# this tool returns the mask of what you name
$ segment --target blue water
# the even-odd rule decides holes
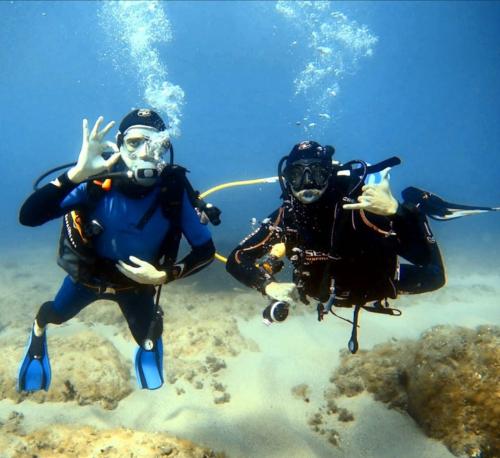
[[[422,187],[454,202],[500,207],[500,2],[338,2],[178,1],[174,2],[18,1],[0,1],[0,163],[3,169],[0,228],[1,277],[0,328],[4,345],[12,349],[22,325],[27,329],[39,305],[55,295],[64,273],[54,276],[59,220],[35,229],[18,224],[18,210],[31,191],[34,179],[48,169],[77,159],[81,144],[83,117],[92,124],[100,116],[117,122],[133,108],[153,106],[169,122],[177,163],[189,168],[192,185],[202,191],[224,182],[275,176],[278,162],[298,141],[310,139],[335,146],[337,160],[365,159],[371,164],[397,154],[403,163],[391,172],[391,187],[396,198],[406,186]],[[342,436],[347,452],[331,448],[324,438],[316,437],[307,424],[308,408],[294,418],[279,402],[262,395],[263,407],[252,405],[238,417],[222,416],[234,406],[207,406],[197,402],[193,387],[183,399],[170,381],[160,394],[142,393],[145,407],[130,418],[119,411],[108,413],[89,405],[84,421],[91,424],[149,430],[156,428],[233,450],[241,457],[246,447],[271,443],[276,456],[292,456],[285,438],[295,436],[309,450],[324,450],[318,456],[348,452],[358,443],[369,457],[394,446],[393,457],[403,444],[409,456],[442,456],[420,454],[420,436],[400,427],[408,418],[380,415],[372,408],[356,419],[364,429],[358,437]],[[433,224],[450,276],[449,289],[416,297],[414,307],[404,307],[402,327],[364,316],[360,344],[415,336],[434,324],[474,325],[498,323],[498,295],[495,288],[500,271],[500,212]],[[257,316],[238,324],[264,349],[261,353],[243,352],[243,359],[229,358],[231,368],[241,367],[250,353],[263,363],[259,371],[244,369],[235,389],[234,403],[246,388],[278,389],[277,398],[288,399],[290,376],[302,384],[302,379],[316,387],[316,396],[328,385],[326,371],[351,331],[328,322],[314,329],[315,316],[294,317],[287,328],[264,328]],[[222,225],[211,229],[219,252],[225,256],[252,228],[251,219],[261,220],[281,203],[277,183],[223,190],[209,197],[222,211]],[[238,284],[216,263],[189,279],[197,288],[186,288],[187,300],[176,298],[167,310],[165,322],[171,324],[169,311],[185,313],[186,323],[208,304],[220,306],[220,323],[229,322],[228,312],[240,306],[241,294],[232,290]],[[80,407],[23,402],[13,405],[9,395],[0,405],[3,424],[9,410],[23,411],[30,425],[42,420],[79,424]],[[8,352],[1,376],[6,386],[15,379],[13,357]],[[254,307],[266,301],[256,293]],[[55,362],[62,350],[52,345]],[[302,421],[307,434],[294,429]],[[123,343],[117,330],[114,342]],[[212,295],[213,290],[230,294]]]
[[[222,182],[276,175],[276,163],[298,140],[311,139],[335,145],[339,161],[361,158],[373,162],[398,154],[404,163],[392,172],[392,186],[396,196],[407,185],[423,187],[457,202],[500,206],[500,128],[500,5],[495,2],[344,2],[311,5],[268,2],[180,2],[133,4],[134,14],[122,14],[120,5],[95,2],[16,2],[0,1],[0,86],[2,142],[3,192],[0,203],[2,244],[27,238],[49,243],[56,238],[58,224],[52,223],[41,229],[22,228],[17,222],[17,211],[38,174],[55,165],[76,160],[81,141],[81,119],[87,116],[91,122],[100,115],[118,122],[129,109],[146,105],[144,70],[152,72],[153,80],[178,86],[184,96],[174,109],[180,134],[174,139],[177,161],[191,170],[191,180],[201,191]],[[215,193],[212,201],[223,209],[223,225],[213,230],[215,239],[224,250],[231,248],[250,230],[250,218],[262,218],[279,204],[278,185],[265,185]],[[442,245],[450,252],[488,253],[492,266],[498,268],[500,215],[493,214],[433,225]],[[138,45],[129,35],[142,25],[148,33],[170,34],[170,40],[152,42],[139,49],[155,52],[158,59],[156,67],[143,54],[133,55],[129,44]],[[319,83],[298,94],[295,82],[311,61],[319,69],[331,71]],[[330,87],[335,94],[324,100],[325,87]]]

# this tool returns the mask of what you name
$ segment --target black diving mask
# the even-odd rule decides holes
[[[326,187],[331,176],[332,170],[332,166],[324,161],[310,160],[300,160],[294,162],[286,167],[283,173],[286,180],[291,186],[293,189],[298,190],[306,188],[312,188],[321,189]]]

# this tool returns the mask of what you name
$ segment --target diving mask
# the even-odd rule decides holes
[[[159,131],[153,127],[143,126],[132,126],[123,134],[123,142],[120,148],[121,157],[126,166],[134,175],[135,181],[144,186],[150,186],[154,184],[157,178],[168,163],[167,155],[170,149],[170,138],[167,131]]]
[[[310,160],[299,160],[286,167],[284,171],[284,177],[293,189],[297,191],[305,189],[322,189],[326,187],[330,178],[332,170],[331,166],[324,161]]]
[[[124,134],[123,144],[128,155],[131,160],[139,159],[153,161],[162,161],[170,146],[170,138],[167,131],[162,131],[160,132],[153,128],[149,127],[132,127]]]
[[[284,177],[290,186],[293,195],[301,202],[305,204],[309,204],[319,200],[327,189],[332,172],[332,167],[329,161],[314,159],[302,159],[293,162],[287,166],[283,172]]]

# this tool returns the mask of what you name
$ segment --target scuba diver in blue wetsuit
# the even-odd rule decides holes
[[[136,374],[140,388],[157,389],[163,384],[162,328],[162,311],[158,303],[159,290],[155,299],[155,287],[192,274],[207,266],[213,259],[215,251],[210,232],[199,220],[206,204],[197,198],[185,175],[186,169],[173,164],[173,150],[165,124],[159,115],[152,110],[142,109],[130,112],[120,124],[115,144],[103,140],[114,124],[113,121],[101,129],[103,118],[99,118],[90,133],[87,120],[83,120],[83,144],[76,164],[50,183],[38,189],[26,200],[20,211],[21,225],[36,226],[64,215],[58,262],[68,274],[54,300],[43,303],[36,316],[18,376],[18,391],[48,390],[51,378],[46,332],[47,325],[65,323],[96,299],[110,299],[117,302],[138,345],[135,357]],[[176,262],[178,247],[183,235],[192,249],[181,261]],[[106,153],[111,147],[113,154]]]

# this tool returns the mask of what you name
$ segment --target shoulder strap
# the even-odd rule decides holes
[[[187,178],[187,177],[184,173],[184,184],[188,199],[193,207],[197,208],[200,206],[201,200],[199,197],[201,193],[197,190],[195,190]]]
[[[178,225],[182,204],[183,196],[187,181],[186,174],[186,169],[177,165],[173,165],[167,167],[162,173],[163,183],[160,190],[159,196],[163,211],[165,216],[171,220],[173,224]]]
[[[157,208],[161,203],[164,214],[174,225],[178,225],[178,220],[182,203],[183,192],[185,188],[185,175],[186,169],[179,166],[173,165],[166,168],[162,173],[162,184],[159,191],[142,217],[136,226],[141,231],[153,215]]]
[[[144,214],[136,225],[136,229],[142,230],[147,223],[151,218],[156,210],[157,206],[158,207],[161,196],[161,192],[162,191],[158,192],[148,208]]]
[[[182,235],[180,225],[180,219],[184,190],[187,190],[186,183],[189,183],[186,177],[187,170],[181,166],[173,165],[164,170],[162,174],[164,182],[158,195],[165,217],[169,218],[171,223],[171,227],[163,242],[162,247],[163,260],[162,265],[166,266],[170,266],[174,264],[176,260]]]

